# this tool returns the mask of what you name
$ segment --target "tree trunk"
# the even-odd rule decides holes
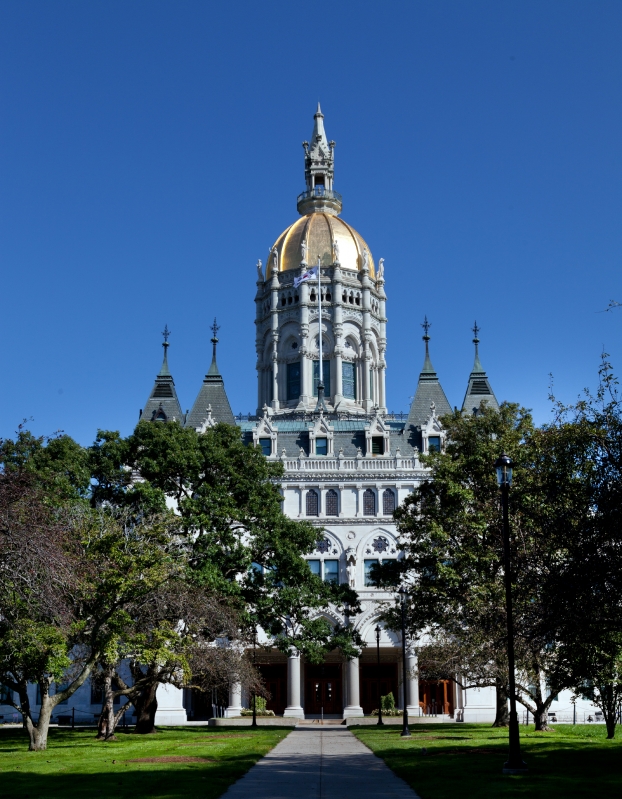
[[[607,739],[610,740],[614,739],[615,735],[616,723],[616,719],[615,715],[611,715],[606,718]]]
[[[112,689],[112,677],[109,671],[104,677],[103,690],[103,701],[102,710],[98,724],[97,740],[102,740],[107,741],[116,740],[114,733],[115,728],[114,697],[114,693]]]
[[[492,727],[509,727],[508,689],[504,681],[497,679],[496,684],[496,717]]]
[[[37,724],[33,722],[26,692],[26,697],[22,696],[22,692],[20,690],[20,703],[22,707],[23,725],[29,736],[29,751],[43,751],[47,749],[47,741],[51,716],[54,708],[56,704],[49,695],[46,687],[41,686],[42,690],[41,707]]]
[[[137,722],[135,728],[135,733],[142,734],[151,734],[156,732],[155,723],[155,717],[158,705],[156,694],[158,683],[154,682],[145,688],[135,702],[135,706],[137,715]]]
[[[543,707],[538,705],[533,713],[535,725],[535,731],[540,731],[547,732],[552,731],[552,728],[548,726],[548,710],[549,704],[547,704]]]

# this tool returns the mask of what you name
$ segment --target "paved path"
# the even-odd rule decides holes
[[[418,799],[417,794],[351,733],[344,727],[299,726],[282,741],[224,794],[223,799],[321,799]]]

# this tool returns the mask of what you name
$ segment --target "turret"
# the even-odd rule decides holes
[[[173,378],[169,370],[167,353],[169,345],[168,340],[170,332],[166,325],[163,334],[163,360],[161,368],[155,380],[154,386],[145,406],[139,414],[139,420],[156,421],[179,421],[182,425],[185,421],[177,395]]]
[[[479,342],[478,334],[480,330],[475,321],[473,329],[474,337],[473,341],[475,348],[475,355],[473,368],[470,374],[465,396],[462,407],[462,412],[469,414],[477,414],[483,401],[491,408],[498,409],[499,406],[485,371],[480,361],[478,348]]]

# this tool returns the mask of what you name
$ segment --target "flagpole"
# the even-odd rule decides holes
[[[326,410],[324,399],[323,366],[322,331],[322,313],[321,290],[321,256],[318,255],[318,264],[317,268],[318,276],[318,326],[319,332],[318,336],[319,350],[318,381],[318,399],[316,407],[316,411],[322,410]]]

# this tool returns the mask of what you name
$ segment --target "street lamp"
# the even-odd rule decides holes
[[[385,726],[382,718],[382,698],[380,695],[380,639],[381,629],[378,623],[375,628],[377,648],[377,671],[378,699],[379,703],[378,716],[377,726]]]
[[[252,721],[251,728],[257,728],[256,705],[256,689],[253,693]],[[253,625],[253,667],[257,666],[256,665],[256,627],[257,626]]]
[[[509,490],[512,479],[512,461],[504,452],[495,463],[498,484],[501,490],[503,523],[504,571],[506,602],[507,628],[508,678],[510,701],[509,744],[509,757],[503,768],[503,774],[525,774],[528,769],[521,756],[519,727],[516,706],[515,665],[513,617],[511,585],[510,542],[508,503]]]
[[[398,592],[400,594],[401,614],[402,653],[403,659],[403,727],[400,737],[410,737],[411,735],[408,724],[407,694],[406,685],[406,641],[405,618],[405,613],[407,592],[404,587],[401,587]]]

